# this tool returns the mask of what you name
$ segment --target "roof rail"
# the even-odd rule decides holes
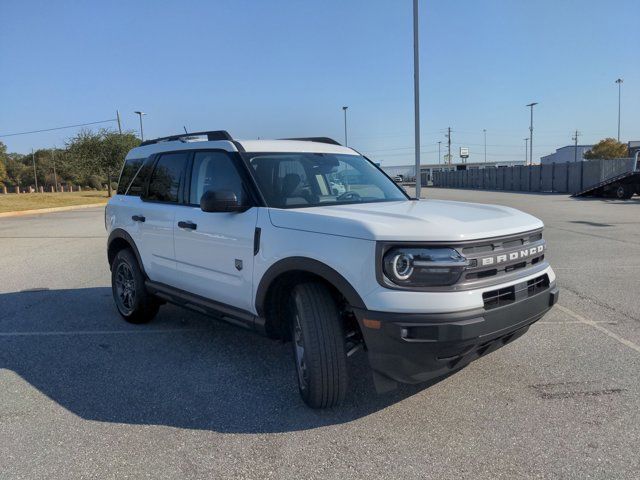
[[[207,136],[208,141],[224,140],[233,141],[233,139],[227,131],[223,130],[219,130],[217,131],[211,131],[193,132],[170,136],[153,139],[142,142],[140,146],[144,146],[154,144],[161,142],[176,141],[186,141],[189,137],[198,136]]]
[[[285,138],[281,140],[285,140],[308,141],[313,142],[323,143],[341,146],[341,144],[335,140],[331,138],[327,137],[304,137],[302,138]]]

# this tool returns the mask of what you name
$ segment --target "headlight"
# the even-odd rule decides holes
[[[400,286],[417,287],[448,286],[456,283],[470,262],[455,249],[438,247],[428,248],[410,248],[398,247],[390,249],[384,256],[383,263],[383,270],[386,277],[392,282]]]

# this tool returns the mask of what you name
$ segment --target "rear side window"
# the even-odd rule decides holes
[[[185,167],[187,162],[188,153],[180,152],[174,153],[163,154],[158,161],[151,177],[148,192],[147,199],[153,201],[172,202],[177,203],[182,191],[182,185]]]
[[[143,163],[144,159],[127,159],[123,167],[118,184],[117,193],[121,195],[125,194],[131,182],[138,172]]]

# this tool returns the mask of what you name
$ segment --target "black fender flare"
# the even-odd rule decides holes
[[[366,309],[364,302],[356,290],[341,274],[331,267],[317,260],[306,257],[289,257],[278,261],[269,267],[260,280],[256,293],[255,306],[259,316],[264,316],[264,305],[267,293],[274,280],[280,275],[287,272],[294,271],[310,273],[318,276],[330,283],[342,294],[352,307],[357,308]]]
[[[143,263],[139,252],[135,242],[128,232],[120,228],[115,228],[110,234],[108,238],[107,245],[108,253],[113,242],[117,239],[121,239],[127,242],[131,248],[135,256],[142,273],[146,276]],[[109,268],[111,268],[111,260],[108,255]]]

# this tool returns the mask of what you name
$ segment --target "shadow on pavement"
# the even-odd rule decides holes
[[[212,430],[220,432],[255,433],[295,431],[348,422],[381,410],[422,390],[430,385],[409,386],[401,385],[398,391],[380,396],[375,393],[365,354],[359,353],[350,360],[350,387],[346,401],[340,408],[315,412],[304,405],[297,392],[290,346],[170,305],[164,306],[153,322],[142,326],[129,325],[120,318],[113,305],[110,287],[64,290],[34,290],[0,295],[0,367],[14,371],[30,384],[71,412],[85,419],[98,421]]]

